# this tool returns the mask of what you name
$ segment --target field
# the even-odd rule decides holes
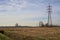
[[[3,29],[4,30],[4,34],[9,37],[15,40],[60,40],[60,27],[39,27],[41,28],[37,27],[38,28],[0,28],[1,31]]]

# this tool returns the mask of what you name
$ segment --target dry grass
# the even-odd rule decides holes
[[[38,38],[42,38],[47,40],[60,40],[60,27],[50,27],[50,28],[47,28],[47,27],[41,27],[41,28],[14,28],[14,29],[13,28],[7,29],[6,30],[5,33],[10,35],[9,33],[12,33],[12,34],[16,33],[16,36],[18,36],[17,34],[19,34],[19,37],[20,35],[25,35],[26,36],[38,37]],[[15,30],[15,31],[10,31],[10,30]],[[8,31],[9,30],[9,31]]]

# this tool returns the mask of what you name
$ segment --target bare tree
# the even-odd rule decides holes
[[[42,21],[39,22],[39,27],[43,27],[44,25]]]
[[[15,26],[18,27],[18,23],[16,23]]]

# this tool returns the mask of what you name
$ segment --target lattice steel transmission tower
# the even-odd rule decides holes
[[[48,26],[52,26],[52,19],[51,15],[52,11],[52,7],[49,3],[48,10]]]

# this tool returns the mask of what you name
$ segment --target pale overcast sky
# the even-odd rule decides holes
[[[42,22],[47,23],[47,19],[48,15],[47,11],[47,7],[49,4],[49,2],[52,6],[52,18],[53,24],[55,24],[60,25],[60,0],[0,0],[0,26],[8,25],[6,26],[11,25],[15,25],[15,23],[19,23],[19,25],[33,26],[37,26],[39,22],[40,21],[44,21]]]

